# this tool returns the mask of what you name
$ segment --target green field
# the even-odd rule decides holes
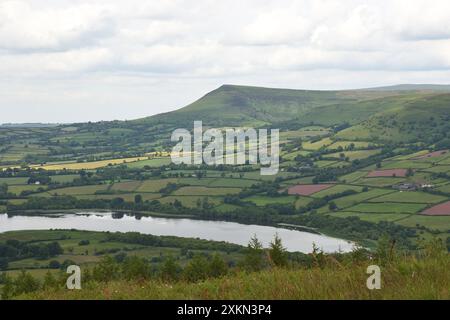
[[[447,199],[446,197],[435,195],[430,194],[423,192],[411,192],[405,191],[407,192],[396,192],[369,200],[371,202],[389,202],[412,203],[421,203],[430,204],[442,202]]]
[[[361,203],[347,209],[345,210],[353,212],[370,213],[415,213],[420,211],[426,207],[426,204],[397,203]]]
[[[234,194],[238,193],[242,189],[238,188],[226,188],[222,187],[212,188],[204,187],[190,186],[188,187],[183,187],[177,190],[172,194],[177,195],[193,195],[206,196],[204,195],[212,196],[225,195],[230,194]]]

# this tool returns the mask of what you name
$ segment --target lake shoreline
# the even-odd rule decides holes
[[[342,250],[351,251],[355,243],[341,238],[332,237],[315,232],[311,229],[300,230],[303,226],[267,225],[245,224],[237,222],[209,220],[187,217],[176,217],[167,215],[159,216],[149,213],[102,210],[89,211],[85,210],[50,210],[36,212],[34,209],[33,212],[16,212],[0,215],[3,224],[0,223],[0,232],[27,230],[73,229],[90,231],[135,232],[146,234],[174,236],[188,238],[197,238],[215,241],[223,241],[245,246],[255,233],[267,244],[271,241],[275,234],[279,234],[284,240],[289,251],[310,252],[314,243],[324,247],[324,251],[333,252]]]
[[[319,229],[310,227],[285,223],[278,222],[262,224],[260,223],[247,223],[243,221],[239,221],[236,219],[210,219],[194,215],[182,214],[176,214],[162,213],[150,211],[122,210],[100,209],[91,208],[93,209],[65,209],[43,210],[26,210],[3,212],[11,216],[18,215],[42,216],[60,214],[79,214],[85,212],[98,212],[105,213],[109,212],[121,214],[122,213],[152,217],[159,217],[171,219],[189,219],[206,221],[233,222],[241,224],[252,225],[267,226],[312,233],[314,234],[335,237],[337,236],[320,232]],[[349,241],[353,241],[354,240],[344,239],[340,237],[338,238]]]

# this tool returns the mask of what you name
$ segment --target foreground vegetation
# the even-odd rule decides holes
[[[448,268],[450,257],[439,242],[430,243],[419,252],[413,255],[396,252],[390,244],[385,247],[382,243],[375,254],[371,254],[360,250],[344,255],[327,255],[320,252],[309,254],[310,264],[292,263],[282,266],[273,261],[261,271],[253,271],[238,269],[215,275],[208,275],[193,281],[184,279],[178,280],[159,278],[155,279],[140,275],[135,275],[134,279],[119,279],[87,280],[82,290],[70,291],[48,281],[41,290],[20,295],[15,298],[24,299],[396,299],[450,299],[450,273]],[[380,290],[369,290],[365,284],[368,276],[366,272],[367,266],[377,263],[381,268],[382,285]],[[269,260],[274,255],[273,250],[268,253]],[[251,252],[247,254],[247,262],[255,260],[248,258]]]

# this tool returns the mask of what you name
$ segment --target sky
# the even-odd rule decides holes
[[[178,109],[192,102],[223,84],[232,84],[301,89],[350,89],[406,83],[450,84],[450,0],[379,0],[373,1],[351,0],[221,0],[0,0],[0,123],[49,122],[68,123],[72,122],[133,119]]]

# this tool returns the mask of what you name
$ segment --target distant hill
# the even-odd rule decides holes
[[[50,123],[2,123],[4,124],[0,124],[0,127],[5,128],[42,128],[55,127],[59,125],[60,124]]]
[[[294,120],[304,124],[311,123],[326,125],[338,124],[344,122],[355,124],[367,119],[378,112],[394,108],[405,101],[409,101],[429,93],[418,92],[414,89],[408,90],[397,90],[393,88],[388,90],[374,89],[345,90],[341,91],[323,91],[279,89],[245,86],[223,85],[187,106],[175,111],[139,120],[175,125],[182,123],[191,122],[195,120],[202,120],[206,125],[221,126],[258,126]]]
[[[439,91],[449,91],[450,93],[450,85],[446,85],[426,84],[401,84],[397,85],[380,87],[366,89],[364,90],[386,91],[412,91],[417,90],[422,91],[420,90]]]

